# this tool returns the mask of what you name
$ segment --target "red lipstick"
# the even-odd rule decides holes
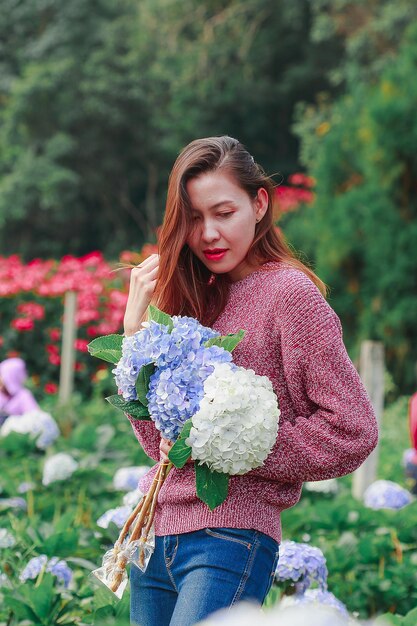
[[[207,249],[203,251],[203,252],[205,256],[208,260],[218,261],[222,259],[225,255],[227,251],[227,249]]]

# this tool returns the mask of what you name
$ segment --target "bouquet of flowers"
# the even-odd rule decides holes
[[[101,568],[94,573],[116,594],[122,593],[127,583],[126,564],[131,561],[144,570],[152,553],[152,526],[158,495],[164,481],[172,467],[183,468],[190,457],[195,462],[196,494],[212,511],[227,498],[229,476],[245,473],[263,464],[276,440],[280,410],[269,378],[233,364],[231,353],[244,336],[244,331],[224,336],[202,325],[194,318],[168,315],[150,305],[148,312],[148,320],[139,331],[132,336],[111,335],[94,339],[88,347],[92,355],[117,365],[113,370],[119,393],[105,399],[137,420],[152,420],[163,437],[174,442],[169,454],[170,463],[161,463],[149,490],[127,520],[113,549],[106,554]]]

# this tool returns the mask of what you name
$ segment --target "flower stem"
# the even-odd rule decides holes
[[[126,545],[123,548],[123,552],[119,556],[115,566],[113,578],[110,589],[114,592],[116,592],[123,578],[124,571],[128,561],[126,554],[126,549],[128,545],[142,537],[144,544],[146,541],[154,518],[159,492],[172,466],[172,463],[161,463],[158,468],[147,494],[141,500],[135,508],[123,527],[115,546],[116,555],[121,550],[123,542],[130,530],[130,535]],[[143,553],[142,551],[139,558],[143,559]]]

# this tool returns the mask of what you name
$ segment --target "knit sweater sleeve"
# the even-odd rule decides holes
[[[159,446],[161,437],[159,432],[156,428],[154,422],[146,420],[139,420],[132,418],[129,414],[125,414],[131,423],[135,435],[146,454],[155,461],[160,461],[160,455]]]
[[[285,379],[295,406],[300,410],[300,414],[290,420],[282,411],[276,444],[263,466],[252,473],[281,482],[298,482],[322,480],[347,474],[359,467],[376,445],[378,437],[377,423],[369,398],[358,374],[347,353],[343,342],[340,321],[314,284],[306,277],[297,275],[295,280],[283,287],[277,309],[277,321],[279,328],[281,350]]]

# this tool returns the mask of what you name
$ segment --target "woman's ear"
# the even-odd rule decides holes
[[[254,205],[255,207],[256,221],[258,222],[262,219],[266,212],[268,207],[269,201],[269,197],[268,193],[265,188],[261,187],[258,190]]]

